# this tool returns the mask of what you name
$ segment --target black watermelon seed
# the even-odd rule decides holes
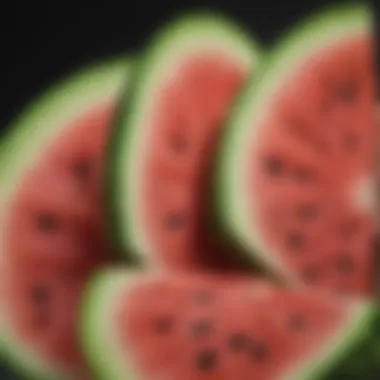
[[[194,322],[191,327],[191,331],[192,335],[198,338],[198,337],[202,337],[211,333],[213,326],[213,322],[209,319],[202,319],[204,320],[199,320]]]
[[[216,366],[217,360],[217,352],[214,350],[204,350],[197,355],[196,360],[196,365],[197,369],[202,370],[211,370]]]
[[[306,321],[304,317],[302,315],[298,314],[294,314],[290,316],[288,322],[289,327],[294,331],[300,331],[304,329],[306,325]]]
[[[44,214],[40,214],[37,218],[37,222],[38,228],[42,230],[47,232],[51,232],[57,229],[59,224],[58,218],[55,215],[47,213],[42,213]]]
[[[267,159],[265,165],[267,170],[269,174],[273,176],[277,176],[281,174],[282,173],[284,169],[282,161],[278,158],[272,157]]]
[[[186,138],[183,134],[175,133],[176,134],[172,134],[170,138],[170,145],[174,152],[177,153],[183,153],[187,150],[188,146],[188,143]]]
[[[84,159],[82,159],[75,164],[73,169],[74,171],[75,177],[81,180],[85,180],[85,179],[89,178],[89,177],[91,173],[91,164],[90,160]]]
[[[265,343],[256,341],[257,342],[253,342],[251,346],[251,353],[254,359],[257,360],[262,360],[266,359],[269,355],[269,350],[266,344]]]
[[[313,176],[310,170],[306,168],[297,168],[294,173],[295,174],[295,178],[300,182],[304,183],[308,183],[312,181],[313,177]]]
[[[196,303],[200,305],[207,305],[211,303],[213,299],[213,295],[209,291],[203,290],[199,291],[198,291],[196,295]]]
[[[157,320],[156,321],[155,326],[155,330],[160,334],[165,334],[170,333],[173,329],[173,319],[169,317],[164,317]]]
[[[293,250],[295,249],[299,249],[303,247],[305,243],[305,237],[302,233],[298,232],[292,232],[288,234],[286,238],[286,244],[288,248]]]
[[[315,282],[318,278],[318,271],[315,267],[311,267],[303,270],[302,275],[303,279],[308,283],[310,283]]]
[[[342,225],[340,229],[340,235],[344,238],[346,239],[352,237],[358,228],[358,225],[354,223],[347,223],[343,225]]]
[[[42,285],[37,285],[39,286],[34,286],[32,289],[31,294],[33,301],[39,304],[44,303],[45,303],[49,300],[50,296],[50,292],[48,288],[47,287]]]
[[[241,352],[245,351],[250,348],[249,347],[251,343],[249,338],[244,334],[240,333],[234,333],[229,337],[228,341],[228,345],[230,349],[234,352]]]
[[[352,258],[348,253],[344,253],[338,258],[337,263],[337,267],[340,272],[345,273],[349,273],[353,271],[354,269],[354,263]]]
[[[340,86],[339,91],[339,95],[340,99],[344,102],[352,102],[357,96],[358,92],[358,88],[356,84],[354,83],[347,83],[344,85]]]
[[[168,214],[166,218],[166,223],[167,227],[171,230],[177,230],[181,229],[185,226],[186,220],[185,215],[179,212],[174,212],[169,214]]]
[[[303,204],[305,205],[301,205],[298,209],[298,215],[304,220],[310,220],[316,217],[318,213],[318,209],[317,205],[313,204]]]

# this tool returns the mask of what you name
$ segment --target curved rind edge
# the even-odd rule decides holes
[[[120,268],[109,268],[96,273],[88,284],[84,293],[80,323],[80,329],[83,349],[90,365],[99,380],[117,379],[127,379],[136,380],[140,378],[137,371],[128,360],[128,354],[123,344],[119,339],[122,335],[113,325],[118,306],[124,305],[120,300],[126,300],[125,293],[133,287],[139,280],[141,272]],[[283,380],[336,380],[335,373],[343,361],[347,359],[355,348],[366,340],[370,339],[369,332],[378,321],[379,311],[371,302],[363,302],[352,302],[350,308],[350,315],[347,322],[341,325],[341,329],[319,347],[319,353],[311,355],[308,359],[295,369],[283,374]]]
[[[82,301],[79,326],[82,348],[86,358],[97,379],[102,380],[107,380],[111,379],[118,380],[126,379],[126,373],[131,380],[139,380],[137,373],[132,376],[133,371],[132,366],[128,363],[122,343],[118,344],[119,332],[112,328],[113,317],[124,291],[128,290],[128,284],[132,285],[139,276],[138,272],[130,271],[123,268],[109,268],[94,275],[86,287]]]
[[[36,120],[52,117],[56,124],[60,114],[57,110],[63,115],[62,110],[74,109],[80,112],[80,105],[76,101],[87,97],[101,101],[106,96],[118,96],[123,87],[127,85],[134,62],[132,55],[127,54],[116,57],[112,57],[85,65],[50,86],[41,94],[37,94],[26,106],[10,125],[12,130],[4,136],[2,157],[14,156],[16,151],[21,151],[22,144],[27,145],[28,131],[35,130]],[[6,320],[6,311],[3,307],[0,314],[3,321],[1,336],[1,352],[4,363],[25,377],[38,380],[63,379],[72,379],[71,373],[65,373],[65,369],[54,366],[50,368],[28,348],[14,337],[10,327]],[[0,200],[0,204],[3,208],[6,201],[4,194]],[[2,176],[2,183],[8,178]],[[103,84],[106,91],[102,93]],[[88,107],[91,103],[84,102]]]
[[[135,209],[139,192],[136,179],[141,171],[138,160],[141,155],[139,149],[143,143],[143,130],[139,127],[144,124],[144,115],[154,101],[154,92],[159,86],[155,86],[161,74],[165,73],[172,62],[176,62],[181,56],[180,52],[187,53],[193,50],[186,50],[186,46],[194,46],[194,52],[204,46],[222,47],[231,45],[230,52],[239,56],[250,65],[254,65],[260,55],[261,49],[252,37],[230,19],[221,14],[205,12],[192,12],[178,17],[157,32],[149,42],[142,58],[139,62],[138,70],[134,78],[134,85],[126,98],[126,106],[120,113],[120,117],[113,138],[114,145],[109,149],[113,152],[109,157],[109,180],[111,199],[113,226],[121,251],[133,252],[138,260],[147,261],[154,265],[155,261],[146,238],[139,227],[138,213]]]
[[[246,252],[246,259],[250,258],[267,271],[291,284],[301,284],[298,278],[272,255],[268,254],[265,246],[257,235],[249,217],[245,213],[247,209],[237,186],[239,174],[239,169],[243,168],[244,157],[238,157],[249,149],[248,145],[252,139],[243,133],[249,134],[248,125],[253,129],[255,120],[260,119],[260,112],[265,112],[263,104],[270,99],[272,91],[275,91],[275,86],[290,70],[293,65],[306,57],[318,47],[323,47],[326,42],[337,40],[343,36],[349,31],[368,30],[371,23],[371,12],[365,5],[354,3],[349,5],[332,5],[311,16],[302,20],[289,30],[265,56],[261,62],[250,83],[239,99],[231,115],[229,125],[221,139],[215,173],[214,190],[214,202],[218,222],[223,231]]]
[[[322,379],[331,380],[338,380],[335,376],[334,372],[340,370],[341,363],[345,361],[355,349],[358,345],[365,344],[370,337],[364,332],[373,327],[375,320],[378,314],[378,309],[370,302],[363,302],[359,301],[353,306],[351,306],[351,315],[348,323],[343,325],[339,331],[328,341],[321,347],[319,355],[314,355],[295,371],[290,372],[288,376],[283,380],[298,380],[302,379],[309,380],[318,380]],[[320,357],[322,359],[315,360],[316,357]]]

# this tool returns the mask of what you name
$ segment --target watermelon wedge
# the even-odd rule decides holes
[[[155,268],[195,270],[214,268],[220,270],[230,266],[220,253],[220,248],[209,233],[205,221],[206,195],[209,172],[213,165],[213,154],[219,132],[236,96],[248,76],[256,66],[259,55],[258,46],[249,36],[230,20],[217,14],[199,13],[178,17],[155,34],[139,63],[139,70],[134,78],[135,85],[127,98],[126,112],[120,115],[110,149],[109,174],[109,194],[112,230],[117,232],[115,238],[122,251],[127,250],[143,262],[147,262]]]
[[[115,105],[128,82],[132,66],[128,58],[122,57],[87,67],[56,84],[31,103],[14,123],[3,147],[6,160],[1,173],[0,219],[0,254],[2,274],[0,279],[1,299],[1,318],[3,325],[2,337],[6,359],[16,370],[36,379],[86,379],[86,368],[77,342],[76,327],[77,308],[84,282],[93,270],[110,262],[112,254],[108,244],[104,222],[103,168],[105,147],[110,123],[113,117]]]
[[[215,187],[218,220],[223,229],[242,247],[247,260],[253,260],[290,281],[324,287],[343,294],[366,294],[372,290],[374,249],[374,181],[373,170],[375,125],[374,121],[375,99],[371,11],[362,4],[327,9],[299,24],[283,38],[268,56],[258,82],[252,84],[244,94],[222,139],[217,163]]]
[[[220,277],[168,274],[146,274],[120,269],[108,269],[94,276],[84,294],[81,328],[84,350],[99,379],[134,379],[138,380],[159,379],[182,380],[212,379],[225,380],[276,380],[295,379],[299,380],[375,379],[373,371],[380,365],[378,327],[379,313],[371,303],[334,297],[330,294],[277,288],[266,282],[251,280],[224,280]]]

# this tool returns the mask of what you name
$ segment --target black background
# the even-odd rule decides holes
[[[48,2],[46,6],[36,0],[29,3],[12,1],[2,4],[0,28],[0,90],[2,94],[0,105],[0,125],[3,129],[28,99],[47,85],[76,67],[96,59],[126,51],[136,51],[154,29],[177,12],[200,7],[221,10],[244,24],[265,44],[269,44],[280,34],[300,17],[332,1],[315,0],[304,1],[300,0],[288,1],[278,0],[274,1],[234,0],[205,1],[201,2],[180,0],[174,1],[141,0],[136,2],[124,1],[109,1],[98,7],[95,2],[88,3],[77,1],[74,6],[67,2]],[[0,369],[0,380],[15,378]]]
[[[26,5],[8,3],[2,10],[1,32],[0,89],[2,95],[0,125],[7,124],[14,113],[36,92],[68,71],[93,59],[129,50],[137,50],[149,34],[161,23],[177,12],[201,6],[221,10],[242,22],[264,42],[270,43],[274,38],[299,17],[328,2],[327,0],[262,1],[257,3],[253,0],[185,1],[186,0],[168,1],[147,0],[133,1],[124,0],[116,2],[109,1],[100,6],[93,2],[88,6],[82,5],[68,6],[66,2],[47,2],[48,6],[43,6],[33,1]]]

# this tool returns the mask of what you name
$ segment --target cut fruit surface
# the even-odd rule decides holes
[[[1,299],[1,319],[4,324],[3,339],[6,358],[16,369],[35,379],[87,379],[87,369],[77,342],[76,325],[77,309],[83,285],[93,270],[110,262],[112,256],[104,223],[104,153],[109,129],[117,102],[130,77],[131,64],[128,58],[121,57],[87,67],[56,84],[28,106],[14,123],[3,147],[4,165],[2,169],[0,207],[0,260],[2,275],[0,279]]]
[[[135,79],[135,86],[127,100],[128,105],[126,114],[121,115],[111,149],[111,159],[109,163],[110,182],[110,202],[113,213],[111,220],[117,233],[116,238],[123,249],[127,248],[141,259],[162,268],[191,269],[218,268],[228,265],[222,257],[215,241],[208,232],[204,221],[207,208],[206,193],[210,170],[214,164],[213,155],[218,136],[234,100],[246,78],[255,68],[258,57],[258,48],[240,28],[228,20],[217,15],[207,13],[182,16],[170,23],[156,34],[148,46]]]
[[[317,15],[295,27],[293,31],[283,38],[269,55],[258,82],[248,88],[236,110],[221,144],[216,180],[218,218],[225,230],[244,247],[247,259],[256,260],[288,280],[326,287],[340,293],[365,294],[372,291],[375,223],[374,212],[374,176],[372,168],[374,153],[375,100],[371,12],[363,5],[341,8],[334,8]]]
[[[368,379],[376,379],[369,373],[379,365],[380,358],[374,352],[379,346],[375,337],[378,314],[373,305],[352,300],[338,299],[329,294],[299,290],[283,290],[265,282],[245,279],[225,279],[221,277],[151,274],[150,275],[118,269],[108,269],[95,276],[84,293],[84,297],[81,327],[84,350],[99,379],[129,379],[140,380],[157,379],[184,380],[191,379],[230,380],[241,379],[280,380],[291,379],[304,380],[349,378],[343,376],[369,375]]]

